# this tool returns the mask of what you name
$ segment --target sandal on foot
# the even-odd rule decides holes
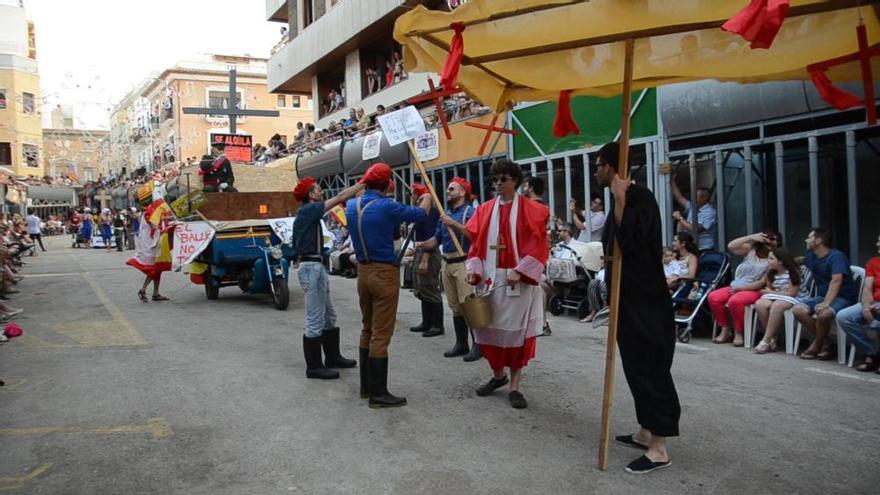
[[[862,372],[866,372],[877,371],[880,367],[880,361],[875,360],[871,362],[866,361],[861,363],[854,368],[857,371]]]
[[[732,334],[723,339],[722,340],[721,336],[716,337],[713,341],[716,344],[723,344],[732,343],[734,340],[734,335]]]
[[[166,297],[158,294],[152,296],[152,300],[155,301],[167,301],[170,299]]]
[[[827,361],[831,360],[835,357],[836,353],[831,351],[832,350],[825,350],[816,355],[816,359],[823,361]]]
[[[763,354],[768,353],[775,352],[777,348],[776,342],[766,342],[762,340],[755,348],[755,352],[758,354]]]
[[[476,394],[479,396],[486,396],[490,394],[495,390],[507,384],[508,382],[508,378],[505,374],[501,379],[497,379],[494,377],[491,378],[489,382],[482,386],[476,389]]]
[[[812,352],[808,351],[804,351],[799,357],[800,359],[807,360],[816,360],[817,358],[817,353]]]
[[[509,401],[512,407],[516,409],[523,409],[527,407],[527,402],[524,396],[518,391],[511,391],[508,395]]]
[[[615,441],[626,446],[631,447],[642,450],[648,450],[648,446],[636,441],[633,434],[627,435],[615,436]]]
[[[148,301],[146,294],[147,293],[143,290],[141,290],[137,292],[138,296],[138,297],[141,302],[147,303]]]
[[[671,461],[661,462],[655,462],[644,455],[629,464],[625,469],[627,473],[636,474],[646,474],[652,471],[665,468],[671,466]]]

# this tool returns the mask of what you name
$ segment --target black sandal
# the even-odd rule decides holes
[[[508,395],[509,402],[513,408],[518,409],[523,409],[527,407],[527,402],[524,396],[518,391],[511,391]]]
[[[624,445],[634,448],[647,451],[649,447],[643,444],[636,441],[633,434],[627,435],[615,436],[615,441]]]
[[[482,386],[476,389],[476,394],[479,396],[486,396],[490,394],[495,390],[507,384],[508,382],[508,378],[505,374],[501,379],[497,379],[494,377],[491,378],[489,382]]]
[[[663,462],[656,462],[643,455],[629,464],[625,469],[627,473],[636,474],[646,474],[652,471],[668,467],[671,465],[671,461]]]
[[[144,303],[147,303],[148,301],[145,290],[139,290],[137,294],[140,301]]]
[[[152,296],[152,300],[155,301],[167,301],[170,299],[166,297],[159,294],[156,294]]]
[[[861,363],[854,368],[857,371],[862,372],[866,372],[877,371],[880,367],[880,361],[876,360],[872,360],[871,362],[865,361]]]

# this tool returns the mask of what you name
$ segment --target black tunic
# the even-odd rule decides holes
[[[662,265],[662,245],[660,211],[653,194],[644,187],[634,184],[628,188],[622,222],[618,225],[613,214],[614,205],[612,200],[611,211],[603,233],[603,242],[606,254],[613,254],[612,238],[619,243],[623,257],[617,341],[626,379],[633,395],[638,424],[659,436],[677,436],[679,432],[680,405],[671,373],[676,337],[673,308]],[[606,278],[611,293],[612,274],[611,264],[607,263]]]

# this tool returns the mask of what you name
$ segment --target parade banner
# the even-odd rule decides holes
[[[381,131],[377,131],[366,136],[363,143],[362,154],[362,160],[370,160],[380,157],[381,140],[383,135]]]
[[[268,223],[277,237],[284,243],[290,243],[292,238],[292,230],[295,217],[289,217],[285,218],[267,219]]]
[[[225,146],[223,151],[228,160],[235,162],[245,162],[249,163],[253,161],[252,136],[239,134],[211,133],[211,143],[223,142]]]
[[[437,159],[439,156],[439,129],[432,129],[421,135],[416,138],[416,148],[419,159],[423,162]]]
[[[418,137],[426,132],[424,121],[421,115],[414,106],[408,106],[399,110],[382,115],[378,117],[378,121],[387,141],[391,147],[396,145]]]
[[[174,230],[174,236],[172,256],[172,271],[179,271],[181,267],[191,262],[207,247],[214,236],[214,228],[207,222],[183,222],[178,224]]]
[[[170,205],[176,217],[181,218],[189,216],[207,203],[208,201],[204,194],[201,190],[196,190],[178,198],[177,200],[173,201]]]

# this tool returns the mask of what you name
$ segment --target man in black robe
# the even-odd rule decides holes
[[[626,379],[634,399],[637,420],[641,427],[638,433],[615,437],[618,442],[647,452],[626,467],[627,472],[639,474],[670,466],[665,438],[679,435],[680,405],[671,373],[676,337],[673,308],[666,284],[662,261],[661,222],[659,208],[653,194],[644,187],[623,179],[617,174],[619,154],[617,143],[608,143],[598,151],[596,162],[596,177],[600,186],[612,188],[612,214],[606,222],[603,234],[605,253],[611,256],[615,241],[622,251],[622,264],[617,342]],[[606,281],[609,285],[609,293],[613,290],[611,261],[606,263]]]

